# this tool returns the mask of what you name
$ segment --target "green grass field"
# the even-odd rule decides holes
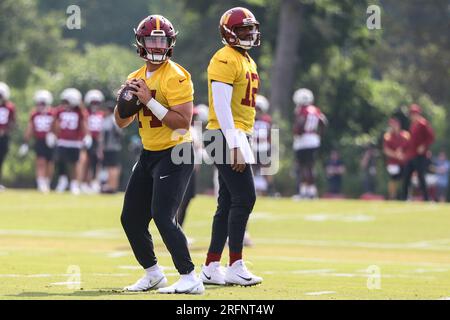
[[[346,201],[324,201],[296,202],[289,199],[259,198],[249,224],[254,246],[245,250],[244,255],[251,270],[265,278],[262,285],[250,288],[234,287],[208,287],[204,296],[167,296],[154,293],[132,294],[121,293],[120,289],[138,279],[143,274],[133,256],[120,224],[120,214],[123,195],[103,196],[42,195],[31,191],[8,191],[0,194],[0,299],[272,299],[444,299],[450,297],[450,206],[437,204]],[[216,203],[212,197],[198,196],[191,204],[185,227],[188,236],[195,239],[191,252],[198,272],[203,261],[209,241],[211,222]],[[170,282],[176,281],[177,275],[169,256],[152,222],[151,228],[160,265],[164,266]]]

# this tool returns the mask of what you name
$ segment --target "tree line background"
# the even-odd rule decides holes
[[[18,109],[18,126],[12,136],[12,144],[4,169],[5,184],[16,186],[33,186],[34,164],[32,155],[19,160],[17,154],[33,103],[32,98],[35,90],[45,88],[54,93],[57,103],[59,94],[65,87],[76,87],[84,93],[93,87],[102,90],[109,99],[114,99],[116,90],[129,74],[143,63],[135,53],[133,28],[148,14],[161,14],[170,19],[179,33],[173,59],[192,73],[195,89],[195,103],[207,103],[207,66],[212,55],[221,45],[217,24],[223,12],[234,6],[244,6],[250,9],[261,23],[262,45],[250,52],[258,64],[261,81],[260,93],[269,98],[275,126],[280,129],[280,170],[275,179],[276,188],[283,196],[295,193],[295,171],[291,129],[293,108],[292,95],[296,88],[307,87],[314,91],[317,103],[327,116],[330,122],[323,141],[318,168],[319,186],[322,190],[326,187],[323,166],[331,149],[339,149],[347,168],[347,174],[344,179],[344,192],[350,196],[358,196],[361,192],[361,173],[359,162],[364,148],[371,143],[379,145],[389,117],[394,113],[404,117],[406,106],[413,102],[421,104],[436,130],[437,140],[432,151],[449,150],[450,118],[450,2],[446,0],[412,0],[406,1],[384,0],[259,0],[225,1],[191,0],[115,0],[103,1],[81,0],[1,0],[0,5],[0,78],[12,87],[12,100]],[[69,16],[65,11],[69,5],[78,5],[81,9],[81,30],[69,30],[65,24]],[[368,5],[381,6],[381,30],[369,30],[366,25]],[[377,191],[384,193],[387,178],[382,157],[378,161]],[[200,191],[211,187],[210,168],[204,168],[200,181]],[[123,180],[126,181],[133,158],[125,151]],[[126,130],[125,148],[132,135],[138,131]]]

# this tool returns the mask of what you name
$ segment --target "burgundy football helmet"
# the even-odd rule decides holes
[[[137,52],[141,58],[154,64],[160,64],[166,61],[172,56],[173,48],[175,45],[177,33],[170,21],[161,15],[150,15],[139,23],[138,27],[134,29],[136,42]]]
[[[238,47],[247,50],[260,45],[260,40],[259,23],[251,11],[245,8],[241,7],[236,7],[227,11],[223,14],[221,18],[219,27],[222,38],[222,42],[231,46]],[[248,34],[248,39],[240,39],[236,33],[236,28],[241,27],[246,27],[249,26],[253,26],[252,30]]]

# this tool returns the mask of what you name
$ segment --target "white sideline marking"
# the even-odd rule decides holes
[[[119,269],[132,270],[142,270],[142,267],[140,266],[118,266]]]
[[[253,238],[254,242],[257,244],[291,244],[313,246],[331,247],[335,246],[342,247],[356,247],[363,248],[386,249],[414,249],[429,250],[450,251],[450,239],[441,239],[437,240],[402,243],[387,243],[365,242],[338,240],[303,240],[289,239],[257,238]]]
[[[321,291],[317,292],[313,292],[305,293],[305,295],[312,296],[325,295],[330,294],[334,294],[337,292],[333,291]]]
[[[285,256],[253,256],[252,259],[261,260],[271,260],[276,259],[281,261],[294,262],[303,262],[326,263],[330,263],[349,264],[347,263],[364,264],[371,263],[374,261],[368,260],[357,260],[351,259],[341,260],[335,259],[313,258],[308,258]],[[435,263],[429,262],[402,262],[387,260],[383,261],[377,262],[377,264],[384,265],[394,265],[413,266],[434,267],[432,266],[446,267],[450,268],[450,264]],[[365,268],[362,272],[366,272]]]
[[[320,274],[329,273],[335,271],[334,269],[317,269],[315,270],[298,270],[292,271],[292,273],[297,274]]]
[[[318,240],[298,239],[280,238],[276,239],[270,238],[254,238],[255,244],[270,244],[293,245],[319,246],[326,247],[356,247],[363,248],[386,249],[414,249],[429,250],[450,251],[450,239],[437,239],[403,243],[390,243],[368,242],[355,241],[335,240]],[[77,232],[30,230],[8,230],[0,229],[0,235],[26,236],[41,237],[83,238],[90,239],[121,239],[124,237],[121,230],[117,229],[99,230],[93,230]],[[121,257],[120,253],[114,252],[112,257]],[[211,239],[206,238],[197,238],[202,241],[208,241]],[[154,239],[159,241],[159,236]],[[130,254],[126,253],[124,256]]]
[[[119,239],[123,237],[122,232],[118,229],[98,230],[78,231],[80,232],[72,231],[62,231],[28,230],[0,229],[0,235],[24,236],[43,237],[71,238],[77,238],[100,239]]]
[[[304,220],[308,221],[321,222],[331,221],[346,222],[370,222],[375,220],[375,218],[376,217],[363,214],[350,215],[336,214],[312,214],[304,216]]]
[[[333,269],[320,269],[316,270],[302,270],[286,271],[282,270],[278,271],[271,271],[272,273],[283,274],[288,274],[305,275],[312,274],[320,276],[330,277],[357,278],[367,278],[368,276],[367,272],[357,273],[343,273],[333,272],[332,273]],[[422,279],[432,280],[436,278],[433,276],[424,276],[408,274],[381,274],[380,277],[383,278],[391,278]]]
[[[306,214],[302,213],[296,214],[276,214],[269,212],[253,212],[250,216],[251,220],[271,221],[290,220],[297,220],[303,219],[307,221],[314,221],[319,222],[330,221],[353,222],[367,222],[374,221],[376,217],[360,212],[342,214],[338,214],[329,212],[323,212],[312,214]]]
[[[441,297],[443,298],[439,298],[438,300],[450,300],[450,297]]]
[[[450,269],[446,268],[439,268],[427,269],[419,268],[412,271],[410,272],[413,273],[417,273],[421,274],[428,273],[437,273],[448,272]]]
[[[0,274],[0,278],[37,278],[43,278],[56,276],[58,275],[44,274],[33,274],[29,275],[19,274]]]
[[[107,257],[112,258],[118,258],[123,257],[130,256],[132,253],[128,251],[116,251],[112,252],[108,252],[107,254]]]

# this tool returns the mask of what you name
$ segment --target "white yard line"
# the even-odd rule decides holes
[[[305,295],[312,296],[327,295],[332,294],[336,294],[336,292],[334,291],[321,291],[317,292],[313,292],[305,293]]]
[[[28,230],[0,229],[0,235],[15,236],[21,236],[44,237],[69,238],[76,238],[99,239],[120,239],[124,237],[123,233],[118,229],[97,230],[79,231],[65,231],[43,230]]]

